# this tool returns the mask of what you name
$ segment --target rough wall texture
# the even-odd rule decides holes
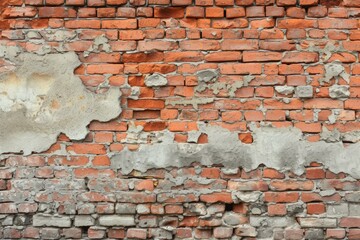
[[[0,239],[28,238],[57,239],[67,238],[95,239],[360,239],[360,29],[360,0],[194,0],[2,0],[0,4],[0,164]]]

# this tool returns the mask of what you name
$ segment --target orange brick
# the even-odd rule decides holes
[[[282,203],[286,203],[297,202],[299,198],[299,193],[295,192],[265,192],[264,199],[265,202],[271,202]]]
[[[319,168],[307,168],[306,171],[306,178],[311,179],[321,179],[325,178],[325,171],[323,169]]]
[[[215,192],[217,193],[206,194],[200,195],[200,200],[204,202],[211,203],[221,202],[226,203],[232,203],[233,201],[232,196],[231,198],[231,193],[225,192]]]
[[[168,129],[171,131],[176,132],[180,132],[184,131],[185,132],[189,131],[198,130],[197,123],[195,122],[169,122]]]
[[[269,216],[281,216],[286,215],[287,211],[286,209],[286,205],[284,204],[273,204],[268,206],[268,212]]]
[[[308,203],[307,206],[307,213],[310,214],[321,214],[325,212],[326,211],[325,206],[325,204],[323,203]]]
[[[220,18],[224,17],[224,9],[219,7],[209,7],[205,8],[205,16],[208,18]]]

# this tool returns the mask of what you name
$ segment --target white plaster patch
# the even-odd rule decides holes
[[[14,71],[10,71],[0,75],[0,153],[15,152],[22,152],[27,155],[33,152],[40,152],[46,150],[55,142],[58,135],[63,133],[73,140],[81,140],[89,133],[86,127],[92,120],[107,121],[117,117],[121,111],[119,100],[120,94],[119,89],[110,88],[105,94],[96,94],[87,90],[79,78],[74,75],[74,69],[81,64],[76,53],[50,54],[43,56],[27,53],[22,53],[15,59],[16,67]]]

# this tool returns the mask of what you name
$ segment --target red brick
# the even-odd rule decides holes
[[[227,29],[238,28],[244,28],[248,27],[249,23],[247,19],[241,18],[237,18],[233,19],[225,20],[216,19],[212,20],[212,27],[218,29],[229,28]]]
[[[326,210],[325,208],[325,204],[323,203],[308,203],[307,206],[307,213],[310,214],[316,214],[316,215],[324,213]]]
[[[3,214],[11,214],[19,212],[17,210],[16,204],[12,203],[0,203],[0,213]]]
[[[317,133],[321,132],[321,124],[319,123],[311,123],[299,122],[294,124],[295,127],[300,129],[302,132],[309,133]]]
[[[276,0],[276,4],[279,6],[283,6],[296,5],[297,1],[295,0]]]
[[[182,214],[184,211],[183,206],[179,205],[167,205],[166,204],[165,209],[166,214]]]
[[[291,18],[305,18],[306,13],[305,9],[295,7],[291,7],[286,10],[286,15]]]
[[[346,234],[346,233],[345,229],[327,229],[326,232],[326,237],[329,238],[340,239],[344,239]]]
[[[123,72],[124,66],[125,65],[119,64],[99,64],[95,65],[88,65],[87,68],[87,73],[90,74],[118,74]]]
[[[358,26],[358,21],[355,19],[319,19],[318,21],[320,30],[321,29],[329,29],[333,28],[338,29],[356,29]]]
[[[243,54],[243,62],[262,62],[273,61],[277,61],[281,60],[282,56],[282,53],[274,52],[264,52],[248,51],[244,51]]]
[[[205,15],[205,11],[203,7],[198,7],[194,6],[196,7],[187,7],[186,10],[186,17],[189,18],[203,18]]]
[[[295,192],[265,192],[264,199],[265,202],[271,202],[282,203],[286,203],[297,202],[299,198],[299,193]]]
[[[61,7],[40,7],[39,10],[39,17],[42,18],[67,18],[76,17],[76,12],[73,10]]]
[[[266,16],[275,17],[283,17],[285,15],[285,11],[283,7],[271,6],[266,6]]]
[[[218,41],[214,40],[185,40],[180,42],[180,48],[183,50],[189,50],[193,51],[194,50],[216,50],[220,49],[220,45]]]
[[[287,211],[286,209],[286,205],[284,204],[270,204],[272,205],[268,205],[268,212],[269,216],[282,216],[286,215]]]
[[[105,6],[106,3],[105,0],[87,0],[87,5],[90,7],[94,7]]]
[[[282,60],[283,63],[300,63],[298,62],[305,63],[310,63],[317,62],[319,59],[319,57],[317,53],[313,53],[295,52],[289,52],[285,54],[283,59]]]
[[[101,24],[100,20],[70,20],[65,22],[65,27],[68,28],[73,29],[82,28],[99,29]]]
[[[217,193],[206,194],[200,195],[200,200],[204,202],[211,203],[221,202],[226,203],[232,203],[233,201],[232,196],[231,198],[231,193],[225,192],[215,192]]]
[[[317,26],[317,22],[314,20],[295,19],[285,19],[283,20],[279,20],[278,25],[279,28],[291,29],[292,28],[314,28]]]
[[[351,239],[355,240],[360,238],[360,230],[359,228],[357,229],[349,229],[348,236],[349,239]]]
[[[214,237],[217,238],[229,238],[233,236],[233,229],[230,227],[218,227],[214,228]]]
[[[185,14],[185,9],[181,7],[155,7],[154,10],[154,17],[157,18],[183,18]]]
[[[339,224],[340,227],[350,227],[355,228],[360,226],[360,217],[344,217],[340,219]]]
[[[102,28],[107,29],[113,29],[111,28],[120,29],[136,29],[137,27],[137,20],[135,19],[126,19],[122,20],[103,20],[102,23]]]
[[[250,6],[252,7],[247,7],[246,10],[246,16],[249,17],[264,17],[265,15],[265,7],[261,6]]]
[[[262,66],[261,64],[251,63],[238,63],[234,64],[224,64],[220,65],[220,72],[223,74],[261,74],[262,70]]]
[[[65,5],[77,6],[81,6],[85,5],[85,0],[66,0],[65,3]]]
[[[209,7],[205,8],[205,16],[208,18],[220,18],[224,17],[224,9],[219,7]]]
[[[215,0],[215,5],[220,6],[233,6],[234,4],[234,0]]]
[[[24,229],[22,234],[23,234],[24,239],[25,238],[29,238],[38,239],[40,238],[40,229],[31,227],[28,227]],[[72,235],[73,238],[77,237],[74,235]]]
[[[210,53],[205,56],[205,60],[211,62],[219,62],[234,61],[238,61],[242,59],[242,57],[241,52],[231,51],[227,52],[216,52]]]
[[[147,239],[147,231],[146,229],[134,228],[129,228],[127,231],[127,238],[143,239]]]
[[[337,108],[343,108],[343,102],[338,100],[328,99],[312,99],[304,101],[304,108],[310,109],[313,108],[318,108],[323,109],[330,108],[328,109]]]
[[[319,0],[300,0],[299,4],[303,6],[316,5],[318,4]]]
[[[100,239],[104,238],[106,234],[105,230],[94,228],[89,228],[87,232],[88,237],[91,239]]]
[[[307,168],[306,171],[306,178],[311,179],[321,179],[325,178],[325,171],[323,169],[319,168]]]

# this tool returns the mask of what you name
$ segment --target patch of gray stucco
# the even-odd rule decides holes
[[[157,73],[153,73],[155,74],[150,75],[145,78],[145,85],[148,87],[155,87],[166,86],[168,82],[166,77],[164,75]]]
[[[336,129],[333,130],[335,131],[330,131],[325,127],[323,127],[321,132],[320,135],[321,140],[324,140],[326,142],[336,142],[340,141],[341,137],[341,133]]]
[[[125,174],[129,174],[132,170],[145,171],[152,168],[181,167],[188,166],[195,162],[208,166],[215,164],[221,164],[226,168],[232,168],[241,167],[248,171],[257,168],[260,164],[264,164],[269,167],[281,170],[290,170],[301,175],[304,171],[304,167],[312,162],[318,162],[322,163],[334,172],[346,172],[358,178],[360,177],[359,167],[360,161],[360,143],[354,144],[345,148],[341,142],[328,143],[324,141],[314,142],[309,142],[302,139],[302,132],[296,128],[277,128],[265,127],[254,129],[253,136],[254,140],[253,144],[244,144],[238,140],[238,133],[231,132],[218,126],[201,126],[200,131],[208,135],[208,144],[175,143],[169,137],[167,141],[150,145],[141,145],[137,151],[132,151],[125,149],[111,158],[112,167],[120,170]]]
[[[77,37],[77,33],[75,31],[61,30],[57,29],[55,30],[47,29],[43,31],[42,30],[39,34],[47,41],[49,41],[54,42],[52,41],[59,42],[67,42],[72,40],[76,38]],[[29,32],[28,35],[31,34],[35,34],[38,32],[31,31],[33,32]]]
[[[190,99],[166,99],[166,105],[170,105],[174,106],[179,105],[185,105],[183,106],[192,105],[196,110],[198,107],[198,105],[211,103],[215,101],[214,100],[213,98],[194,98]]]
[[[330,63],[328,62],[334,53],[341,53],[345,51],[345,49],[335,41],[331,41],[325,40],[327,41],[311,42],[305,42],[306,47],[301,45],[297,45],[297,50],[302,51],[306,50],[310,52],[318,52],[320,57],[319,62],[323,64],[325,68],[325,73],[324,77],[319,80],[320,84],[328,83],[331,79],[335,78],[337,81],[339,77],[344,79],[348,84],[350,80],[350,75],[346,72],[344,67],[343,67],[341,62],[336,60]],[[312,65],[317,65],[317,63]]]
[[[331,115],[328,116],[328,119],[330,124],[334,124],[336,122],[338,114],[337,110],[332,110],[331,113],[332,111]]]
[[[343,85],[334,85],[329,88],[329,94],[331,98],[338,99],[345,99],[349,97],[350,95],[349,86]]]
[[[242,81],[224,82],[218,82],[219,72],[215,70],[203,70],[196,73],[198,80],[198,85],[195,87],[195,91],[200,93],[208,89],[212,90],[213,94],[219,94],[220,91],[223,90],[231,97],[235,97],[235,91],[247,85],[256,77],[252,76],[245,76]]]
[[[293,93],[294,91],[294,87],[290,86],[275,86],[275,88],[276,92],[277,92],[284,95],[289,95]]]
[[[311,86],[297,86],[296,89],[296,93],[297,97],[302,98],[312,98],[313,96],[313,87]]]
[[[152,143],[167,142],[173,139],[173,135],[172,137],[168,132],[164,131],[156,132],[144,132],[143,130],[143,126],[139,125],[135,126],[133,122],[130,122],[129,125],[126,138],[121,140],[122,143],[141,144]]]
[[[189,131],[188,134],[188,138],[187,142],[190,143],[197,143],[199,138],[201,134],[201,132],[197,131]]]
[[[329,83],[331,79],[336,78],[334,79],[338,79],[340,77],[344,79],[348,84],[350,80],[350,75],[347,73],[346,73],[345,69],[341,64],[340,62],[335,62],[337,61],[327,64],[323,65],[325,66],[325,75],[322,79],[318,80],[323,84],[324,82]]]
[[[211,82],[215,82],[219,76],[219,72],[216,70],[201,70],[203,71],[198,71],[196,74],[199,82],[204,82],[206,83]]]
[[[16,69],[0,74],[0,153],[13,152],[22,152],[27,155],[33,152],[40,152],[46,150],[55,142],[58,135],[63,133],[73,140],[81,140],[89,133],[86,127],[92,120],[107,121],[117,117],[121,111],[119,101],[120,93],[118,89],[110,88],[105,94],[96,94],[87,90],[80,79],[74,75],[74,69],[80,65],[80,61],[75,53],[39,55],[27,53],[21,53],[14,61]]]
[[[128,98],[136,100],[139,98],[140,92],[140,88],[136,86],[132,87],[131,88],[131,92],[129,96],[128,97]]]
[[[354,131],[352,132],[344,133],[342,137],[342,140],[345,142],[350,142],[355,143],[360,141],[360,131]]]
[[[332,131],[329,131],[325,126],[324,128],[323,126],[322,131],[320,134],[321,139],[327,142],[339,142],[339,141],[355,143],[360,141],[360,131],[355,131],[343,133],[340,133],[337,128]]]
[[[88,50],[84,52],[84,57],[88,57],[91,52],[99,53],[97,52],[103,51],[108,53],[112,51],[111,45],[109,44],[109,40],[107,39],[105,35],[101,35],[97,37],[94,40],[93,44]]]

